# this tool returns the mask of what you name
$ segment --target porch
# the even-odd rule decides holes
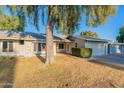
[[[71,51],[72,47],[75,47],[74,43],[73,43],[69,41],[57,41],[59,42],[54,42],[53,44],[54,56],[56,56],[58,52],[59,53],[66,53],[71,54]],[[46,43],[44,42],[38,42],[34,43],[34,54],[36,55],[45,56],[46,52]]]

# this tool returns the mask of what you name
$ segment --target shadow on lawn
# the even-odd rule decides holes
[[[16,62],[16,58],[14,57],[0,57],[0,87],[5,88],[9,88],[13,87],[14,77],[14,73]]]
[[[96,60],[87,60],[90,62],[95,63],[101,65],[107,66],[112,68],[120,70],[124,70],[124,67],[122,67],[114,65],[101,62],[100,62]]]
[[[41,62],[45,64],[45,58],[41,57],[43,56],[38,56],[37,54],[37,57]]]

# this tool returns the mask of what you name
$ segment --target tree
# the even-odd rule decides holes
[[[104,5],[102,6],[84,6],[85,8],[84,12],[85,10],[86,19],[86,23],[88,26],[92,26],[95,27],[101,24],[104,24],[106,21],[108,16],[114,16],[116,11],[116,6],[110,6],[112,5],[108,6]]]
[[[124,43],[124,27],[123,25],[120,29],[119,34],[116,39],[118,42],[123,43]]]
[[[0,30],[17,30],[19,25],[19,20],[17,16],[11,16],[1,15],[0,18]]]
[[[18,16],[16,16],[6,15],[5,10],[6,12],[6,7],[4,6],[0,6],[0,30],[15,30],[15,32],[18,28],[19,24],[19,20]]]
[[[17,15],[19,17],[20,21],[20,23],[19,28],[23,30],[24,30],[26,18],[28,17],[30,21],[31,22],[35,25],[38,30],[40,26],[39,21],[41,19],[43,24],[46,26],[46,63],[52,63],[54,62],[53,47],[53,31],[56,29],[60,32],[64,34],[73,34],[77,29],[78,31],[79,26],[79,22],[82,17],[82,16],[86,16],[86,21],[88,24],[86,25],[96,26],[100,24],[103,24],[107,18],[109,16],[113,15],[115,12],[115,6],[56,6],[51,5],[47,6],[8,6],[13,14]]]
[[[61,33],[68,34],[72,34],[75,30],[76,29],[77,29],[79,25],[78,21],[80,20],[81,16],[80,14],[81,10],[81,6],[9,6],[10,10],[11,10],[12,14],[17,14],[15,15],[19,16],[20,20],[20,24],[24,23],[22,24],[24,25],[20,26],[21,31],[22,29],[23,31],[25,24],[23,24],[27,22],[25,22],[26,17],[28,17],[30,21],[31,22],[35,25],[38,30],[39,27],[39,19],[42,19],[42,22],[45,23],[46,29],[46,63],[52,63],[54,62],[53,45],[53,30],[56,29],[60,31]],[[45,20],[44,16],[47,16],[47,19]]]
[[[98,38],[98,34],[94,32],[89,31],[91,30],[86,30],[88,31],[82,32],[79,34],[82,36],[89,36],[94,38]]]

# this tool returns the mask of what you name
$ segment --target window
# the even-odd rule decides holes
[[[38,51],[41,51],[41,43],[38,43]]]
[[[3,41],[3,46],[2,44],[3,50],[3,52],[13,52],[13,41]]]
[[[34,51],[36,52],[41,51],[41,43],[34,43]]]
[[[3,41],[3,52],[7,52],[7,48],[8,46],[7,41]]]
[[[59,44],[59,49],[64,49],[64,44]]]
[[[46,48],[46,44],[44,43],[43,42],[41,48],[42,46],[42,50],[45,50]]]
[[[77,43],[75,43],[75,47],[77,48]]]
[[[24,45],[24,40],[20,40],[19,43],[20,45]]]
[[[13,52],[13,41],[9,41],[9,52]]]

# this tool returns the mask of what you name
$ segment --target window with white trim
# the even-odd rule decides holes
[[[2,47],[2,51],[5,52],[13,52],[13,41],[3,41]]]
[[[9,41],[9,52],[13,52],[13,41]]]
[[[62,43],[59,44],[59,49],[64,49],[64,44]]]
[[[24,40],[19,40],[19,44],[22,45],[24,45]]]
[[[7,41],[3,41],[3,52],[7,52],[7,50],[8,46]]]
[[[38,43],[38,51],[41,51],[41,43]]]

